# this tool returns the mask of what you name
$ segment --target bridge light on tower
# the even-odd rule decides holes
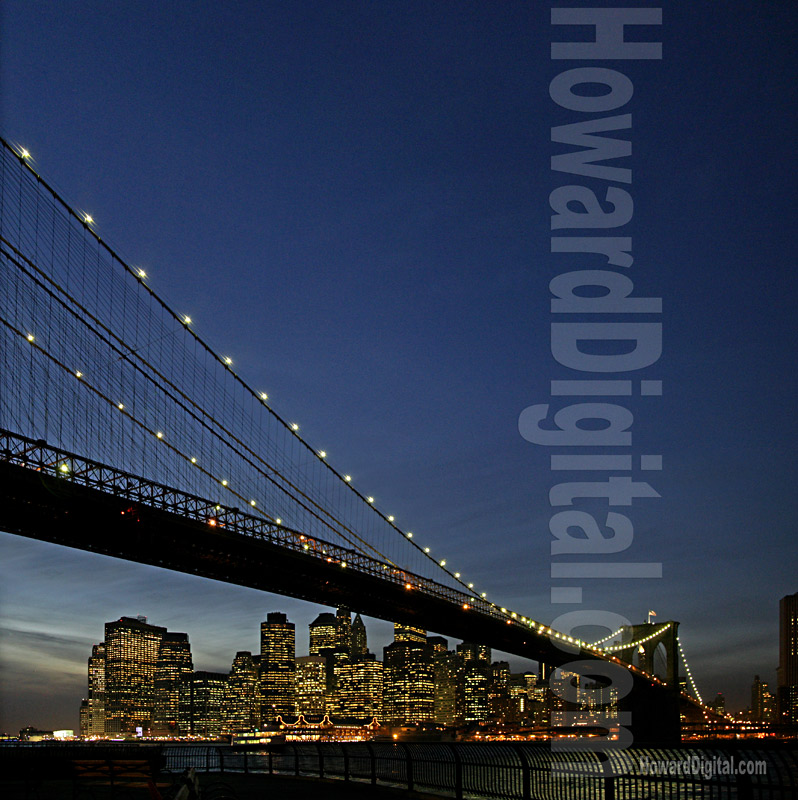
[[[63,473],[69,473],[70,470],[68,464],[64,463],[60,465],[60,471]]]
[[[275,519],[275,524],[279,525],[283,523],[282,522],[281,517],[280,519],[279,517]]]

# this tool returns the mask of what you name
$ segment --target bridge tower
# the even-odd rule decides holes
[[[654,624],[650,623],[644,623],[621,627],[621,645],[639,642],[637,646],[630,651],[620,649],[620,656],[632,664],[636,654],[638,666],[650,674],[655,674],[654,661],[655,652],[660,644],[664,646],[666,661],[666,675],[658,676],[665,680],[669,687],[678,690],[679,684],[679,650],[677,641],[679,622],[671,620]]]

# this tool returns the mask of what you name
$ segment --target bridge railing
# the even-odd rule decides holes
[[[323,778],[388,786],[457,798],[478,797],[512,800],[561,800],[568,797],[584,800],[636,800],[655,797],[730,800],[790,800],[798,794],[798,754],[794,748],[751,748],[692,747],[609,751],[606,755],[587,752],[553,753],[548,745],[521,743],[402,743],[356,742],[348,743],[291,743],[263,751],[243,751],[217,747],[165,747],[166,766],[174,772],[190,767],[203,771]]]
[[[42,440],[34,440],[9,431],[0,430],[0,460],[35,470],[46,475],[127,499],[134,503],[169,512],[231,532],[273,543],[340,566],[366,573],[405,587],[410,591],[419,591],[479,613],[520,625],[489,602],[368,556],[364,554],[268,521],[213,500],[193,495],[51,446]]]

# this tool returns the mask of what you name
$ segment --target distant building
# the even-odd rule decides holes
[[[309,655],[324,655],[324,651],[331,650],[336,647],[337,637],[337,628],[335,615],[328,613],[321,613],[317,617],[309,626]]]
[[[394,642],[409,642],[426,643],[426,630],[421,628],[394,623]]]
[[[433,719],[438,724],[452,727],[462,724],[462,696],[461,687],[463,668],[463,660],[454,652],[447,649],[441,649],[441,643],[432,641],[441,637],[430,637],[433,649],[434,681],[434,710]]]
[[[85,738],[89,736],[90,719],[89,704],[88,699],[82,699],[79,711],[79,734],[81,738]]]
[[[295,627],[283,613],[275,612],[267,614],[267,620],[261,624],[260,680],[259,684],[261,725],[276,721],[278,716],[289,717],[295,715],[296,705],[295,672]]]
[[[92,654],[88,660],[88,696],[86,709],[85,734],[82,729],[80,734],[89,737],[101,737],[105,735],[106,693],[106,653],[105,642],[92,646]]]
[[[351,627],[351,652],[354,657],[365,656],[368,651],[367,640],[367,635],[366,628],[359,613],[355,617]]]
[[[189,641],[186,633],[167,632],[162,635],[154,675],[154,683],[155,701],[152,731],[155,736],[172,736],[178,734],[178,713],[180,684],[183,677],[192,673],[193,665]]]
[[[777,694],[779,723],[798,726],[798,593],[781,598],[779,609],[779,664],[777,674]]]
[[[381,720],[383,701],[383,664],[377,660],[373,654],[367,654],[362,656],[350,658],[335,667],[337,695],[337,716],[341,721],[356,722],[368,722],[374,718]]]
[[[112,735],[136,735],[139,731],[147,736],[151,731],[155,702],[154,678],[161,641],[167,629],[147,624],[146,617],[139,616],[135,618],[125,617],[105,624],[105,676],[106,688],[105,733]]]
[[[336,613],[336,649],[349,653],[351,651],[352,639],[352,626],[351,613],[349,609],[345,607],[340,607]]]
[[[488,693],[491,671],[491,651],[489,647],[471,642],[463,642],[457,645],[457,653],[463,662],[462,683],[462,697],[461,704],[463,721],[467,724],[477,723],[487,721],[489,717],[489,704]]]
[[[184,676],[181,680],[179,694],[179,712],[178,717],[180,734],[215,739],[221,735],[222,723],[222,709],[228,676],[222,673],[199,671]]]
[[[259,726],[258,672],[251,651],[239,651],[233,660],[226,684],[222,707],[222,722],[221,733],[228,734],[251,731]]]
[[[435,708],[435,672],[432,647],[425,640],[421,641],[411,638],[406,638],[408,629],[402,626],[396,626],[397,635],[403,637],[384,648],[383,721],[391,725],[402,725],[434,721]],[[416,629],[412,629],[411,636],[417,636]]]
[[[711,708],[721,715],[725,715],[726,711],[726,703],[724,694],[721,692],[717,692],[715,699],[708,704]]]
[[[296,658],[296,712],[310,718],[323,717],[327,711],[327,682],[326,677],[327,659],[321,655],[310,655]]]
[[[492,663],[488,691],[488,712],[489,719],[497,723],[507,723],[516,719],[515,706],[511,697],[510,686],[510,669],[509,664],[506,660]]]

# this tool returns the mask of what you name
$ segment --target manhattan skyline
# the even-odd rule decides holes
[[[503,604],[548,622],[564,609],[550,603],[549,454],[520,438],[517,417],[527,405],[546,401],[555,374],[549,349],[549,257],[550,128],[563,122],[547,92],[557,68],[549,59],[548,6],[464,4],[455,11],[420,3],[386,9],[360,3],[242,4],[239,18],[202,2],[194,12],[151,4],[106,8],[87,1],[70,14],[46,4],[8,2],[2,11],[2,126],[4,135],[32,151],[36,169],[96,220],[96,231],[150,275],[150,282],[218,351],[233,354],[239,374],[268,390],[275,410],[302,425],[303,435],[389,512]],[[649,609],[676,620],[704,699],[724,691],[732,708],[744,706],[754,673],[775,684],[779,598],[795,592],[795,289],[789,221],[794,207],[782,152],[795,111],[788,32],[795,12],[773,7],[767,15],[735,3],[664,10],[662,62],[629,68],[635,86],[632,166],[636,204],[636,295],[663,297],[664,355],[653,376],[664,381],[663,397],[640,415],[640,452],[663,454],[663,468],[653,481],[662,498],[636,508],[637,560],[663,563],[663,578],[586,585],[584,607],[608,609],[641,622]],[[305,632],[315,605],[1,534],[2,727],[47,726],[85,675],[85,647],[93,643],[87,620],[143,614],[172,630],[196,630],[198,669],[229,669],[229,649],[257,649],[254,620],[279,607]],[[390,624],[368,621],[377,646],[388,640]]]

